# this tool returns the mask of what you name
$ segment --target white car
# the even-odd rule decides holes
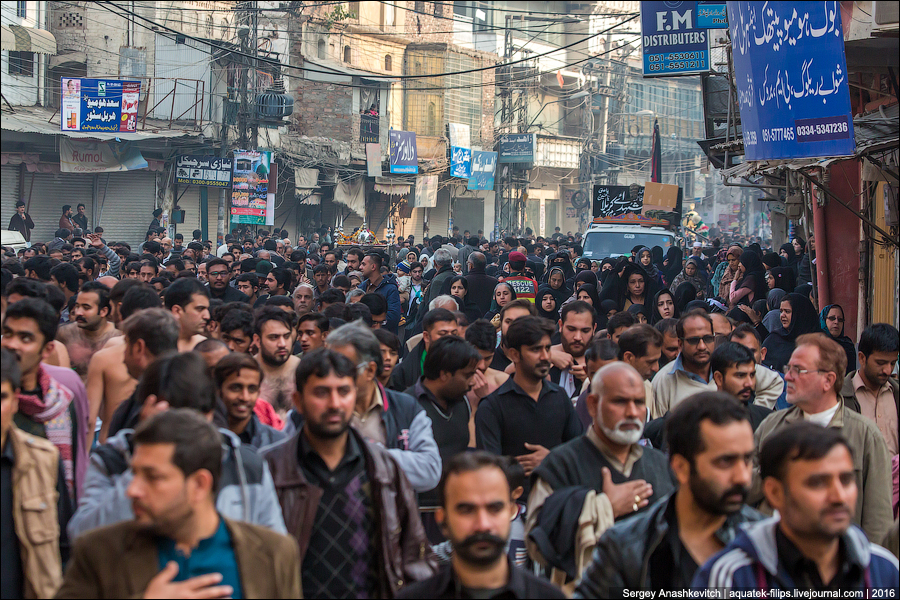
[[[23,235],[19,231],[4,230],[0,236],[0,242],[4,248],[8,247],[13,249],[17,253],[19,249],[28,247],[27,243]]]
[[[583,247],[583,256],[591,260],[600,260],[607,257],[615,257],[627,254],[637,245],[645,246],[652,249],[653,246],[660,246],[664,253],[677,241],[674,233],[661,227],[645,227],[637,225],[602,224],[592,224],[584,236]]]

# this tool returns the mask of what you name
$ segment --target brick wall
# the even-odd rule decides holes
[[[324,137],[349,142],[352,138],[353,118],[351,106],[353,88],[308,80],[294,79],[292,83],[292,93],[294,97],[294,111],[291,117],[292,129],[301,134],[312,137]]]

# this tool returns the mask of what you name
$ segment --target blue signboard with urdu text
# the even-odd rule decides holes
[[[757,160],[823,157],[851,155],[856,152],[839,2],[814,1],[801,3],[780,1],[762,3],[747,1],[728,1],[728,13],[732,42],[736,85],[746,160]]]
[[[471,165],[471,176],[468,181],[467,190],[492,190],[494,186],[494,179],[497,163],[497,152],[477,151],[473,151]]]
[[[499,152],[498,163],[533,163],[535,151],[535,134],[529,134],[505,134],[500,136],[498,145]]]
[[[471,175],[471,166],[472,152],[469,148],[455,147],[451,147],[451,155],[450,176],[455,177],[468,179]]]
[[[655,77],[671,75],[686,75],[710,72],[710,31],[697,25],[697,1],[641,1],[641,16],[643,72],[643,77]]]
[[[413,132],[394,130],[389,130],[389,164],[391,173],[412,174],[418,173],[418,165],[416,139],[416,134]]]

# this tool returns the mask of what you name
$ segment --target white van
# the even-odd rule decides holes
[[[634,247],[640,245],[649,248],[660,246],[665,254],[670,247],[676,244],[676,238],[674,233],[662,227],[646,227],[638,225],[603,224],[592,224],[585,235],[583,242],[583,256],[591,260],[601,260],[607,257],[614,257],[629,254]]]

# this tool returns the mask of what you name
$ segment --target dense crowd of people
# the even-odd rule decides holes
[[[3,253],[2,290],[2,597],[518,598],[631,597],[641,591],[690,589],[896,591],[898,584],[898,330],[888,323],[863,327],[856,342],[844,333],[848,315],[837,303],[820,307],[815,293],[815,241],[796,238],[775,253],[754,243],[666,248],[642,247],[597,261],[584,258],[580,235],[508,237],[490,242],[480,232],[362,247],[335,244],[326,230],[292,241],[284,230],[233,230],[220,245],[166,233],[157,214],[142,244],[107,241],[66,205],[53,241]],[[9,225],[29,232],[23,203]]]

